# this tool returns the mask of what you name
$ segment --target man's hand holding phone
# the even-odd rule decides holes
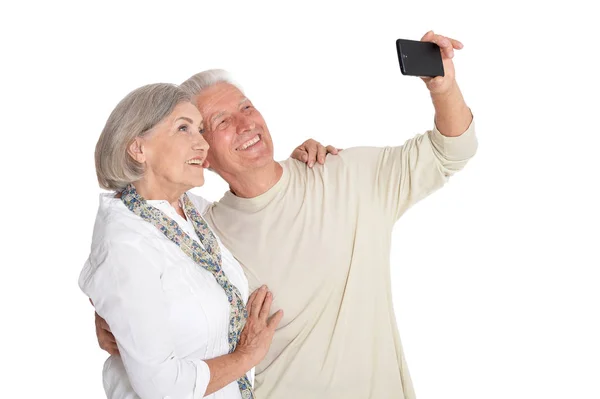
[[[455,83],[455,71],[452,59],[454,56],[454,50],[459,50],[463,48],[463,44],[459,41],[451,38],[436,34],[432,31],[428,31],[421,39],[422,42],[431,42],[436,44],[439,46],[441,54],[444,73],[444,76],[430,77],[422,77],[423,80],[432,94],[442,94],[447,92],[452,88]]]
[[[396,43],[401,72],[405,75],[416,76],[421,77],[432,94],[442,94],[448,91],[454,83],[455,75],[454,66],[452,60],[454,54],[454,50],[462,49],[463,45],[459,41],[440,35],[436,35],[433,31],[429,31],[422,37],[421,41],[398,39]]]
[[[424,81],[430,93],[435,110],[435,121],[436,127],[444,136],[451,137],[458,136],[465,132],[472,122],[473,117],[463,98],[462,94],[455,79],[455,71],[453,61],[454,51],[463,48],[463,44],[457,40],[428,31],[420,41],[397,39],[396,44],[401,72],[405,75],[418,76]]]

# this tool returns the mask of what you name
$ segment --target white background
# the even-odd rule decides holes
[[[94,146],[108,114],[121,98],[140,85],[161,81],[179,83],[200,70],[219,67],[230,70],[265,117],[275,141],[277,159],[285,159],[294,147],[309,137],[344,148],[360,145],[396,145],[432,127],[433,109],[422,81],[400,75],[394,39],[419,39],[429,28],[463,41],[465,49],[456,53],[457,80],[476,118],[480,149],[475,159],[443,189],[410,210],[397,224],[393,240],[392,264],[395,311],[418,398],[600,399],[598,204],[599,93],[597,15],[581,2],[523,1],[477,2],[463,1],[327,2],[164,2],[160,6],[149,2],[3,2],[0,10],[1,180],[2,235],[0,304],[2,397],[102,398],[101,369],[105,354],[98,348],[94,334],[93,309],[79,289],[76,280],[88,253],[99,193],[93,163]],[[208,173],[206,186],[195,191],[214,201],[227,189],[217,176]]]

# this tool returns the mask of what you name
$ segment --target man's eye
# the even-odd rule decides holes
[[[229,117],[224,117],[221,119],[217,119],[215,122],[214,129],[224,129],[229,125],[230,119]]]

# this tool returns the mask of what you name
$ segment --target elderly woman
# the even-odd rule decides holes
[[[239,264],[201,217],[209,202],[187,191],[204,183],[203,169],[209,166],[206,158],[209,147],[203,137],[202,117],[187,94],[177,86],[169,84],[153,84],[134,90],[117,105],[108,119],[96,147],[96,170],[100,186],[117,193],[101,195],[90,255],[80,276],[79,286],[91,299],[99,315],[107,321],[116,339],[120,355],[109,358],[104,366],[105,386],[109,399],[124,394],[106,380],[116,368],[125,368],[132,388],[142,398],[252,398],[252,369],[265,356],[283,312],[279,310],[269,318],[272,295],[266,287],[261,287],[248,298],[248,283]],[[305,153],[295,153],[297,157],[309,163]]]

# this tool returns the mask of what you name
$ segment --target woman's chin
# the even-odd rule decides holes
[[[202,178],[198,178],[194,180],[194,187],[200,187],[204,185],[205,181],[204,177],[202,175]]]

